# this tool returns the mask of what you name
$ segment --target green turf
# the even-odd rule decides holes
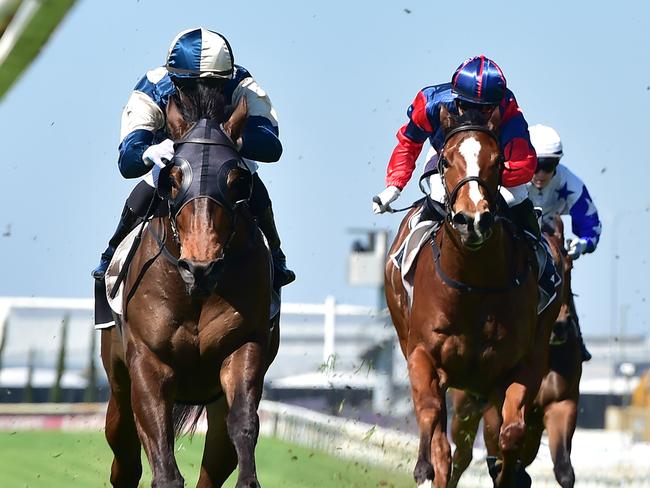
[[[14,48],[0,67],[0,99],[38,54],[49,37],[76,0],[45,0],[26,27]]]
[[[15,432],[0,432],[0,488],[20,488],[97,487],[110,486],[108,479],[112,457],[102,433],[76,433],[19,431]],[[393,473],[333,457],[317,451],[298,447],[273,439],[261,438],[256,451],[256,457],[260,482],[264,488],[329,488],[401,487],[413,485],[412,477],[399,473]],[[187,486],[194,486],[198,476],[198,465],[201,456],[203,437],[197,435],[192,441],[183,437],[177,443],[177,458]],[[150,475],[146,466],[141,486],[150,486]],[[234,488],[234,476],[225,486]]]

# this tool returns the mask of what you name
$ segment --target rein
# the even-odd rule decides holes
[[[530,260],[528,259],[523,269],[518,275],[511,279],[510,283],[504,286],[489,287],[472,285],[456,280],[447,275],[442,269],[440,261],[441,255],[441,249],[436,242],[435,236],[433,236],[431,242],[436,272],[443,282],[447,285],[462,292],[471,293],[491,294],[506,293],[522,285],[526,280],[530,271]],[[511,267],[513,271],[516,266],[513,255],[511,255]],[[445,232],[449,232],[448,229],[445,228]]]

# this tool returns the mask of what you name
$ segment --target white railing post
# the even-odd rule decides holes
[[[323,363],[328,366],[332,360],[335,353],[335,333],[336,311],[336,304],[335,297],[331,296],[327,296],[325,300],[324,309],[324,331],[323,354]]]

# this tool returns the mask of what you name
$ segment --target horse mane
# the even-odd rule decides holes
[[[233,107],[227,104],[223,92],[226,80],[216,79],[200,79],[196,80],[179,80],[175,82],[176,92],[173,96],[175,102],[179,109],[184,120],[189,123],[193,123],[203,119],[209,119],[221,123],[227,120],[233,111]]]

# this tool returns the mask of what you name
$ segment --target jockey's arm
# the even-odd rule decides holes
[[[598,244],[602,227],[597,210],[585,185],[578,177],[566,169],[567,175],[567,205],[572,223],[572,232],[580,239],[586,241],[586,247],[583,253],[590,253],[594,251]]]
[[[530,182],[535,172],[537,161],[536,153],[530,141],[528,130],[528,125],[519,107],[513,94],[508,90],[506,96],[500,106],[501,112],[501,122],[499,130],[501,147],[505,161],[502,176],[502,184],[506,187],[513,187]]]
[[[433,129],[426,113],[426,99],[424,93],[420,91],[413,102],[408,108],[407,113],[409,120],[398,132],[396,135],[398,143],[394,149],[388,164],[386,179],[386,187],[395,186],[400,190],[404,188],[410,179],[415,168],[417,159],[427,138],[433,133]]]
[[[122,113],[118,164],[121,174],[126,178],[135,178],[143,176],[150,171],[151,166],[144,163],[142,156],[145,150],[155,142],[156,133],[165,127],[165,113],[152,97],[155,84],[150,78],[159,70],[154,70],[141,79],[133,91]]]
[[[266,92],[259,86],[251,76],[242,80],[233,92],[232,101],[233,106],[237,106],[243,96],[247,98],[248,114],[241,138],[240,155],[245,158],[261,162],[275,162],[279,160],[282,153],[282,145],[279,139],[279,132],[277,115]]]

